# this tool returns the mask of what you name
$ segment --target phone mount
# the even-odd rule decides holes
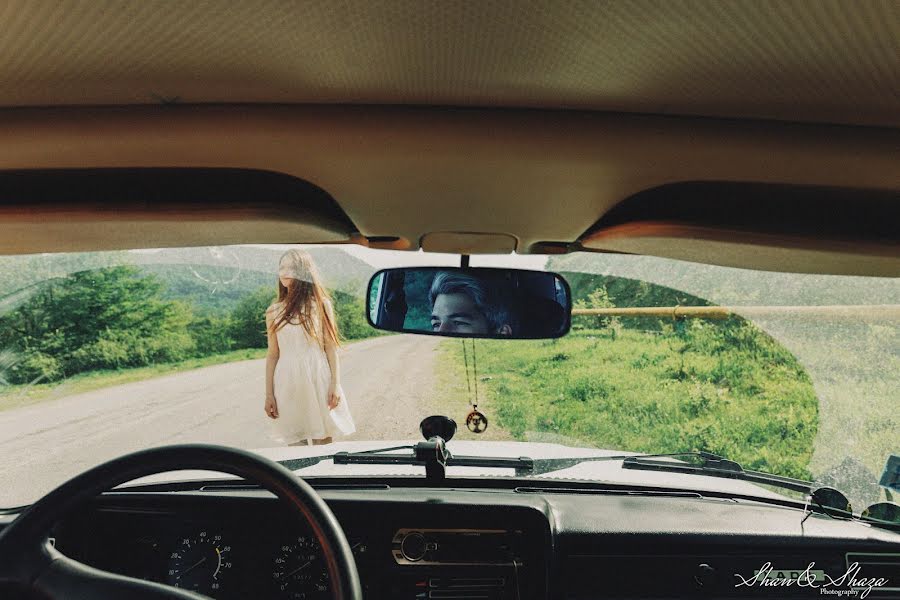
[[[456,422],[451,418],[439,415],[428,416],[420,422],[420,431],[426,441],[417,443],[414,449],[416,460],[424,463],[426,470],[426,480],[434,482],[441,481],[445,478],[447,463],[451,456],[450,452],[446,447],[446,442],[450,441],[455,434],[457,427]]]

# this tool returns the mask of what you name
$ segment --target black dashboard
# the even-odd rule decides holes
[[[98,568],[193,590],[219,599],[262,598],[300,600],[331,598],[325,566],[315,536],[265,493],[203,495],[182,493],[165,495],[108,495],[89,511],[64,523],[57,534],[57,547],[66,554]],[[547,585],[546,567],[553,544],[548,519],[538,507],[525,503],[507,506],[450,502],[411,491],[394,500],[375,500],[373,492],[364,502],[352,498],[360,493],[325,494],[351,545],[366,598],[540,598]]]
[[[769,564],[777,577],[790,577],[810,565],[837,578],[855,561],[865,564],[865,577],[882,576],[890,583],[873,587],[868,598],[900,598],[900,533],[816,515],[803,522],[800,510],[734,499],[556,489],[452,489],[363,486],[319,491],[339,520],[352,546],[366,598],[419,599],[655,598],[706,597],[727,598],[822,597],[821,586],[766,588],[762,580],[752,583],[755,574]],[[262,598],[300,600],[328,598],[329,583],[316,541],[305,527],[292,520],[273,496],[258,490],[220,491],[106,494],[88,509],[63,521],[54,533],[56,546],[68,556],[102,569],[195,590],[215,598]]]

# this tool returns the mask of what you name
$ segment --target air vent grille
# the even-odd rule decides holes
[[[435,577],[428,580],[428,599],[492,600],[501,598],[506,584],[505,578],[501,577],[467,578],[441,577]]]

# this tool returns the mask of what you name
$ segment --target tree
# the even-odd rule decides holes
[[[133,267],[119,266],[76,273],[49,283],[16,309],[0,320],[1,343],[19,354],[21,359],[8,370],[10,381],[20,383],[39,377],[50,380],[92,369],[137,366],[183,359],[193,353],[194,343],[186,328],[192,318],[190,307],[184,303],[166,300],[162,297],[163,287],[156,278],[143,276]]]
[[[333,298],[336,319],[340,336],[345,340],[353,340],[365,338],[377,335],[378,331],[371,327],[366,320],[365,313],[366,308],[363,299],[343,292],[334,291]]]
[[[231,314],[229,333],[235,348],[263,348],[267,346],[265,316],[266,310],[275,299],[272,288],[267,286],[258,289],[240,301]]]
[[[195,351],[198,356],[207,356],[229,351],[233,345],[230,328],[231,324],[230,318],[211,314],[200,316],[195,316],[189,325],[188,330],[196,345]]]
[[[588,294],[586,298],[575,301],[573,307],[576,309],[589,309],[614,308],[615,306],[610,297],[605,285],[602,285]],[[618,323],[617,319],[613,317],[591,316],[581,316],[576,319],[582,327],[602,329],[606,328]]]

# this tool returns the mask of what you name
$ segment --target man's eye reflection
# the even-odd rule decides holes
[[[433,331],[463,331],[472,326],[471,320],[465,319],[453,319],[453,318],[443,321],[438,317],[432,317],[431,326]]]

